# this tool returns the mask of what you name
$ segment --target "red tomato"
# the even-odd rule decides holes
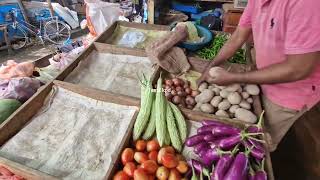
[[[135,152],[134,156],[134,160],[138,163],[140,164],[143,163],[143,162],[148,160],[148,156],[144,153],[140,152]]]
[[[156,173],[156,177],[160,180],[167,180],[169,176],[169,171],[166,167],[162,166],[158,168]]]
[[[155,180],[155,175],[149,175],[149,180]]]
[[[168,153],[175,154],[175,151],[173,147],[171,146],[166,146],[165,148]]]
[[[182,174],[183,174],[187,172],[189,168],[187,163],[184,161],[179,161],[178,166],[175,168]]]
[[[170,172],[170,174],[168,180],[181,180],[181,176],[179,172],[175,169],[171,169]]]
[[[162,159],[161,159],[164,166],[171,169],[172,168],[173,168],[177,167],[178,163],[178,161],[175,155],[167,153],[163,156],[162,155]]]
[[[136,165],[132,162],[130,162],[126,163],[126,164],[123,169],[123,170],[128,176],[133,177],[135,169],[136,169]]]
[[[146,173],[153,175],[151,174],[155,174],[158,168],[158,166],[156,162],[152,160],[148,160],[146,161],[141,164],[141,168],[145,170],[145,172],[148,172]]]
[[[147,143],[143,140],[138,140],[136,143],[136,150],[139,151],[144,151],[147,145]]]
[[[147,151],[149,152],[154,151],[158,151],[160,148],[160,146],[157,140],[151,140],[147,142]]]
[[[152,151],[148,154],[148,158],[151,160],[153,160],[157,162],[157,160],[158,152],[156,151]]]
[[[168,146],[167,147],[161,148],[159,152],[158,151],[158,155],[157,160],[158,164],[162,164],[162,157],[166,154],[174,154],[174,149],[172,147]]]
[[[129,148],[127,148],[122,152],[121,157],[121,159],[124,166],[127,162],[132,162],[134,158],[134,153],[133,149]]]
[[[118,171],[114,177],[113,176],[113,180],[130,180],[130,178],[126,173],[122,171]]]
[[[149,180],[149,178],[146,172],[142,169],[136,169],[134,172],[134,180]]]

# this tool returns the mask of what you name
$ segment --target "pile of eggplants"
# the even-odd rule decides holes
[[[189,164],[192,168],[192,180],[202,179],[217,180],[267,180],[267,175],[264,168],[265,150],[263,143],[266,143],[262,139],[263,132],[261,126],[263,113],[262,112],[258,124],[250,126],[243,130],[217,121],[207,120],[202,121],[202,126],[197,129],[197,134],[188,138],[185,143],[186,146],[193,147],[194,151],[198,156],[200,160],[193,159],[189,160]]]

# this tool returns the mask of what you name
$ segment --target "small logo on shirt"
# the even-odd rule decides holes
[[[275,23],[274,22],[274,18],[272,18],[270,24],[271,29],[274,27]]]

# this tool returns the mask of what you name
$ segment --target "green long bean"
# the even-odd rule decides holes
[[[212,42],[209,47],[206,47],[196,52],[197,55],[202,58],[209,61],[213,60],[215,56],[219,53],[220,49],[221,49],[228,39],[228,36],[224,34],[217,34]],[[231,57],[228,61],[231,63],[246,64],[245,51],[244,49],[239,49],[232,58]]]

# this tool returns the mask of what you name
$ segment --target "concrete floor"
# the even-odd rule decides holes
[[[54,52],[56,49],[54,45],[50,44],[46,44],[45,46],[38,43],[38,44],[29,45],[19,50],[13,52],[13,54],[9,55],[7,50],[0,50],[0,65],[8,60],[14,60],[17,62],[29,61],[33,61],[50,54]],[[87,30],[75,29],[77,30],[72,30],[72,34],[71,36],[72,40],[79,39],[87,34],[88,32]]]
[[[8,50],[1,50],[0,53],[0,65],[8,60],[14,60],[17,62],[29,61],[33,61],[40,58],[52,53],[49,46],[45,47],[42,45],[31,45],[31,46],[23,48],[23,49],[16,51],[13,54],[9,55],[7,51]]]

